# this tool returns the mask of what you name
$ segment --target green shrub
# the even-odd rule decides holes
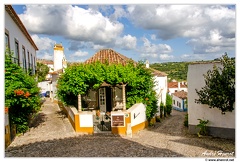
[[[156,122],[161,122],[160,117],[158,115],[156,118]]]
[[[201,135],[205,135],[204,136],[208,134],[207,125],[209,122],[209,120],[206,120],[198,119],[199,121],[199,123],[196,127],[200,128],[198,133],[197,133],[200,138]]]
[[[41,90],[37,87],[37,83],[35,80],[33,76],[30,76],[24,72],[22,68],[16,64],[13,63],[11,58],[12,54],[11,55],[9,51],[6,51],[5,54],[5,107],[9,107],[9,114],[10,124],[15,125],[16,125],[17,133],[23,133],[28,129],[29,125],[29,120],[31,119],[31,115],[35,114],[36,113],[40,110],[40,101],[39,90]]]
[[[160,106],[160,118],[164,117],[163,116],[164,105],[161,101]]]

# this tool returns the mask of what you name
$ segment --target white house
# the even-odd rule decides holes
[[[36,71],[36,52],[38,48],[32,39],[24,25],[21,21],[17,14],[14,10],[11,5],[5,5],[5,49],[7,48],[14,52],[13,59],[14,62],[19,65],[27,72],[31,71],[32,73],[30,74],[34,75]]]
[[[160,103],[162,102],[165,106],[166,102],[167,86],[167,74],[165,73],[151,68],[152,72],[155,85],[154,89],[156,93],[158,101],[158,107],[160,107]],[[150,62],[146,61],[146,67],[149,68],[149,63]],[[160,115],[160,112],[158,112],[157,115]]]
[[[190,64],[188,67],[188,72],[187,76],[188,80],[188,112],[189,132],[192,133],[197,133],[196,127],[199,123],[198,119],[209,120],[208,126],[210,135],[212,135],[218,137],[233,139],[235,139],[235,111],[231,112],[227,112],[224,114],[220,113],[222,112],[217,108],[212,108],[210,109],[208,105],[199,104],[195,103],[195,99],[199,98],[195,90],[195,89],[199,90],[206,85],[205,84],[203,73],[204,74],[206,74],[208,70],[213,69],[213,65],[215,64],[217,66],[221,66],[221,64],[220,63],[193,63],[195,64]]]
[[[29,74],[34,75],[36,70],[36,52],[38,49],[25,27],[14,10],[11,5],[5,5],[5,11],[4,9],[5,19],[5,41],[4,50],[8,49],[12,51],[13,52],[12,61],[22,67],[23,69],[26,73],[30,72],[32,73]],[[5,149],[11,143],[12,139],[15,134],[10,127],[9,119],[8,108],[5,108]]]
[[[179,91],[183,91],[188,92],[187,83],[183,81],[181,82],[169,82],[168,85],[168,93],[171,94]]]
[[[183,91],[179,91],[171,94],[172,98],[172,108],[179,111],[187,111],[187,92]]]

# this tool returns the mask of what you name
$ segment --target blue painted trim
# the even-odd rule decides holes
[[[178,107],[172,106],[173,109],[178,111],[182,111],[183,113],[184,110]]]

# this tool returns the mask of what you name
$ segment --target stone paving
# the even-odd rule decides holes
[[[11,144],[5,151],[5,158],[16,157],[197,157],[210,158],[215,157],[219,158],[226,157],[235,158],[235,141],[211,137],[205,137],[199,138],[195,135],[189,135],[186,128],[183,125],[184,117],[187,112],[180,112],[173,110],[172,115],[155,124],[155,126],[149,128],[141,131],[131,137],[123,137],[109,133],[100,133],[92,135],[84,135],[75,132],[67,118],[61,112],[57,104],[51,102],[48,99],[43,105],[42,110],[39,114],[36,121],[31,129],[23,135],[17,136]]]

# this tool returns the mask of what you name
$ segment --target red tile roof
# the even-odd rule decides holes
[[[168,75],[164,72],[162,72],[152,68],[149,68],[152,70],[152,74],[155,76],[159,76],[157,77],[162,76],[166,76]]]
[[[187,97],[187,92],[183,91],[179,91],[172,94],[172,95],[176,96],[182,99],[186,99]]]
[[[135,63],[132,59],[128,58],[125,56],[111,49],[103,49],[99,51],[90,58],[84,62],[88,64],[91,63],[97,62],[99,61],[100,63],[104,63],[108,62],[110,64],[119,64],[126,65],[129,61],[133,61]]]
[[[137,64],[137,62],[111,49],[103,49],[99,51],[90,58],[83,63],[85,63],[89,64],[90,63],[98,62],[99,61],[101,63],[105,63],[106,61],[110,64],[119,64],[126,65],[127,63],[132,61],[135,64]],[[167,76],[167,74],[163,72],[156,70],[152,68],[150,68],[152,71],[153,75],[158,76]]]
[[[44,64],[50,65],[51,63],[53,66],[54,62],[51,60],[38,59],[37,62]]]
[[[178,88],[178,82],[169,82],[168,84],[168,88]],[[187,87],[184,83],[183,85],[181,81],[180,84],[180,88],[187,88]]]

